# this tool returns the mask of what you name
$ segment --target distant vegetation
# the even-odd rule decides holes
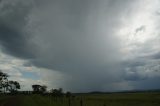
[[[17,81],[8,80],[9,75],[8,74],[3,72],[0,70],[0,91],[1,93],[16,94],[38,94],[47,95],[51,95],[57,97],[61,97],[65,95],[65,93],[64,93],[62,88],[56,89],[52,89],[49,91],[47,91],[47,86],[45,85],[41,85],[37,84],[33,85],[32,86],[33,91],[19,91],[17,90],[21,88],[21,87],[19,82]],[[71,93],[70,92],[66,92],[66,93],[68,97],[70,93],[71,96]]]
[[[6,93],[7,91],[13,94],[13,93],[17,93],[18,91],[19,88],[20,90],[20,85],[18,81],[16,81],[8,80],[8,76],[9,78],[8,74],[4,73],[1,71],[0,72],[0,92]]]

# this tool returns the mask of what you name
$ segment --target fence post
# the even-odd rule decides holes
[[[69,102],[68,100],[69,106],[71,106],[71,101],[70,97],[68,98]]]
[[[83,102],[82,97],[80,101],[80,106],[83,106]]]

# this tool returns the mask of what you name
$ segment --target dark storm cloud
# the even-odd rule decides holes
[[[99,1],[95,0],[89,1],[91,0],[57,0],[53,1],[49,0],[44,2],[45,1],[35,1],[32,8],[26,4],[26,1],[14,0],[17,2],[8,2],[7,4],[1,5],[1,12],[3,13],[0,17],[1,25],[0,36],[1,40],[0,41],[5,51],[5,52],[18,57],[27,58],[33,56],[37,56],[29,62],[38,67],[42,67],[58,71],[64,74],[65,81],[62,85],[62,87],[76,91],[104,90],[108,87],[113,89],[110,85],[115,82],[122,80],[122,76],[123,72],[121,67],[119,64],[121,57],[119,40],[116,36],[116,31],[121,25],[120,21],[124,14],[128,14],[128,10],[123,8],[128,8],[132,3],[128,0],[119,1],[119,0],[114,1],[112,0],[105,0]],[[36,49],[36,53],[32,43],[36,44],[38,51]]]
[[[142,66],[146,64],[144,60],[145,59],[133,59],[135,60],[130,60],[129,62],[129,60],[121,63],[125,68],[125,66],[132,67]]]
[[[33,58],[34,56],[31,50],[32,50],[32,47],[29,41],[29,33],[24,31],[25,26],[27,22],[27,16],[29,12],[30,9],[28,8],[31,8],[24,3],[23,2],[19,2],[15,0],[9,2],[5,1],[7,2],[3,1],[1,2],[0,6],[0,10],[1,14],[0,15],[0,43],[2,47],[3,51],[11,55],[22,58]]]
[[[160,52],[156,53],[150,56],[151,59],[160,59]]]
[[[29,58],[33,57],[33,53],[32,55],[30,51],[27,50],[31,48],[27,46],[29,45],[27,44],[28,42],[26,37],[25,39],[25,37],[21,35],[21,33],[11,28],[4,26],[6,25],[1,25],[3,26],[0,26],[0,43],[2,47],[3,45],[3,48],[1,49],[5,50],[3,51],[14,56],[24,58]]]
[[[139,81],[147,79],[147,77],[145,76],[141,77],[143,76],[139,75],[136,71],[128,73],[127,72],[127,76],[126,74],[124,79],[128,81]]]
[[[122,64],[122,58],[125,56],[120,52],[122,48],[120,39],[117,37],[117,33],[122,25],[123,25],[122,20],[126,17],[131,14],[133,10],[133,6],[136,5],[136,0],[133,1],[129,0],[60,0],[38,0],[40,1],[32,0],[28,1],[22,0],[2,0],[0,6],[0,43],[2,47],[4,52],[14,56],[29,59],[29,63],[24,64],[26,67],[34,65],[38,67],[41,67],[57,71],[64,74],[64,79],[65,81],[61,84],[63,88],[75,91],[107,90],[112,89],[112,90],[119,89],[120,85],[113,85],[125,81],[139,81],[148,79],[150,77],[148,72],[142,72],[146,70],[144,69],[149,69],[154,72],[153,70],[158,69],[156,62],[154,66],[148,66],[148,56],[146,60],[145,57],[136,58],[126,61]],[[146,26],[143,25],[133,31],[136,33],[146,30]],[[159,58],[158,53],[152,57],[154,58]],[[122,88],[125,89],[127,85]]]
[[[135,86],[137,87],[134,89],[138,89],[145,90],[143,89],[147,90],[156,89],[160,89],[160,85],[158,84],[160,80],[160,77],[152,77],[152,78],[144,80],[138,81],[136,83],[136,81],[132,83],[134,87]]]
[[[41,6],[31,14],[31,19],[36,20],[37,26],[36,25],[37,30],[34,34],[35,38],[35,41],[42,41],[37,43],[42,48],[40,54],[46,56],[37,60],[33,60],[34,63],[40,66],[45,66],[49,68],[57,69],[64,68],[60,70],[66,70],[66,69],[70,70],[70,68],[75,66],[77,68],[81,64],[88,64],[85,66],[90,66],[89,64],[106,64],[100,62],[107,62],[107,58],[110,61],[114,61],[120,57],[118,52],[119,46],[119,42],[115,35],[116,35],[114,31],[119,27],[119,19],[117,19],[118,16],[121,17],[121,11],[123,10],[123,6],[127,6],[130,2],[128,0],[124,0],[123,2],[116,1],[114,2],[110,0],[104,1],[95,1],[97,0],[89,1],[90,0],[84,1],[78,1],[80,0],[72,1],[70,0],[66,1],[60,0],[62,1],[54,1],[54,3],[46,4],[47,9]],[[47,45],[43,45],[44,42]],[[46,52],[46,48],[48,48]],[[72,66],[70,65],[75,64]]]
[[[118,1],[106,0],[99,1],[95,0],[91,1],[87,0],[78,1],[80,0],[71,1],[73,0],[61,0],[59,1],[46,2],[45,6],[38,3],[38,7],[34,9],[30,15],[31,22],[33,22],[29,24],[34,24],[36,31],[33,31],[34,40],[37,45],[39,45],[40,51],[37,55],[37,59],[32,60],[33,64],[39,67],[43,67],[58,71],[66,75],[65,82],[62,86],[65,88],[71,89],[74,91],[82,91],[99,90],[103,90],[112,85],[112,83],[123,80],[122,77],[123,72],[119,63],[121,59],[120,46],[120,41],[116,36],[116,31],[120,26],[120,20],[123,13],[127,15],[128,11],[124,11],[124,7],[127,8],[132,3],[127,0],[125,0],[122,2]]]
[[[141,56],[138,58],[132,59],[131,61],[127,61],[123,62],[123,67],[127,67],[125,69],[124,78],[123,76],[124,80],[129,81],[134,81],[129,83],[134,83],[145,82],[146,84],[146,82],[151,80],[152,78],[152,82],[154,78],[157,79],[159,79],[160,67],[160,59],[158,57],[160,56],[156,56],[160,53],[153,53],[155,54],[151,54],[146,56]],[[144,86],[148,86],[151,84],[148,83],[149,84]],[[136,86],[137,88],[140,86]]]

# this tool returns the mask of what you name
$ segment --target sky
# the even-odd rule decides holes
[[[20,82],[22,90],[32,90],[31,85],[35,84],[39,84],[48,86],[48,89],[55,88],[62,88],[67,91],[78,92],[103,91],[110,91],[133,90],[141,89],[145,90],[152,89],[160,89],[160,41],[160,30],[159,32],[160,24],[160,0],[44,0],[0,0],[0,69],[4,72],[10,75],[9,80],[16,80]]]

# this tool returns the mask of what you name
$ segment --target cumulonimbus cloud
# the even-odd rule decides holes
[[[29,2],[17,0],[12,1],[8,0],[7,1],[1,0],[0,10],[3,14],[0,14],[0,43],[2,47],[5,52],[14,56],[22,58],[29,59],[30,63],[38,67],[46,68],[60,72],[65,75],[64,79],[66,80],[63,84],[66,88],[75,90],[76,91],[85,91],[96,90],[117,89],[120,84],[115,87],[115,83],[120,83],[126,80],[133,80],[137,78],[141,79],[139,74],[137,73],[126,74],[126,67],[130,67],[130,69],[135,69],[131,67],[144,66],[147,64],[140,61],[135,57],[133,55],[134,60],[129,61],[127,59],[122,66],[122,61],[125,56],[122,52],[121,40],[118,35],[119,29],[125,24],[124,19],[127,15],[134,16],[132,13],[137,1],[124,0],[118,1],[120,0],[103,0],[99,1],[95,0],[74,0],[56,0],[38,1],[34,1],[30,0]],[[130,86],[125,83],[124,87],[121,88],[126,90],[126,87]],[[137,32],[143,29],[138,26]],[[138,65],[134,62],[138,60]],[[145,26],[145,30],[147,30],[147,26]],[[127,77],[124,75],[129,75]]]

